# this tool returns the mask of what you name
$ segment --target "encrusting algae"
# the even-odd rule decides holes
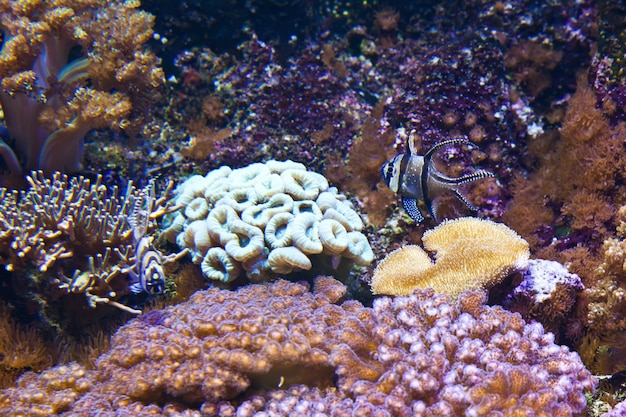
[[[437,293],[445,293],[455,300],[463,291],[488,288],[500,282],[514,270],[523,269],[529,258],[529,247],[527,242],[505,225],[476,218],[467,217],[446,221],[435,228],[426,232],[423,237],[424,250],[416,245],[409,245],[393,251],[379,263],[372,278],[371,289],[374,294],[397,295],[408,295],[418,288],[422,289],[432,287]],[[435,252],[434,263],[426,251]]]

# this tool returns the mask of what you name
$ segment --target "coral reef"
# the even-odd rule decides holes
[[[626,326],[626,304],[624,298],[626,287],[624,283],[626,279],[626,206],[622,206],[617,213],[620,223],[617,229],[617,236],[606,240],[603,246],[603,262],[594,270],[589,282],[582,294],[583,299],[575,321],[570,325],[569,332],[571,336],[577,343],[581,356],[590,369],[599,374],[609,375],[626,370],[626,353],[622,336]]]
[[[33,371],[40,371],[48,367],[52,364],[52,359],[48,349],[48,342],[41,334],[31,327],[27,327],[20,323],[17,323],[11,315],[10,310],[6,305],[2,304],[0,307],[0,387],[7,387],[13,385],[15,378],[21,373],[28,370]]]
[[[484,297],[471,292],[461,298],[458,306],[449,303],[449,299],[430,290],[419,290],[409,297],[379,298],[370,309],[353,300],[336,304],[345,289],[334,279],[319,277],[312,294],[305,285],[283,281],[248,286],[235,291],[212,289],[194,294],[188,302],[151,312],[123,326],[113,338],[111,350],[101,356],[92,371],[75,364],[55,367],[40,374],[23,374],[16,387],[0,391],[0,413],[7,416],[32,415],[134,414],[167,415],[260,415],[300,416],[331,412],[337,415],[484,415],[502,413],[549,415],[572,415],[585,410],[585,394],[593,391],[598,381],[583,367],[577,354],[553,343],[552,335],[544,332],[540,324],[526,324],[518,314],[483,305]]]
[[[148,189],[137,189],[130,183],[122,196],[117,187],[110,191],[103,185],[101,175],[93,181],[83,177],[71,178],[57,172],[48,180],[40,170],[27,178],[31,186],[29,190],[20,192],[0,189],[2,209],[0,213],[0,263],[8,271],[2,275],[5,297],[14,296],[13,303],[23,304],[26,310],[36,310],[56,326],[61,320],[79,326],[92,315],[88,312],[97,306],[107,305],[135,312],[118,301],[130,292],[131,280],[127,278],[124,268],[136,264],[132,219],[146,203]],[[162,197],[154,202],[146,215],[145,231],[152,232],[156,225],[155,219],[167,212],[170,204],[165,202],[174,185],[170,185]]]
[[[534,320],[540,322],[546,330],[554,333],[557,337],[564,332],[568,316],[574,305],[578,293],[584,289],[581,279],[576,274],[572,274],[560,263],[553,261],[537,259],[532,259],[525,270],[521,271],[520,283],[500,302],[508,310],[518,312],[528,321]]]
[[[581,278],[587,290],[577,294],[574,312],[552,311],[560,318],[543,326],[560,333],[557,340],[572,343],[594,370],[606,374],[624,369],[623,305],[622,236],[614,233],[625,201],[624,153],[626,90],[623,78],[624,8],[620,2],[580,0],[541,2],[533,0],[488,1],[484,0],[420,2],[370,0],[363,2],[293,0],[185,2],[151,1],[141,6],[156,18],[140,11],[138,1],[0,1],[4,47],[0,54],[0,76],[5,127],[0,125],[0,171],[18,173],[34,167],[72,171],[83,166],[89,179],[102,174],[102,184],[125,184],[130,177],[138,188],[156,176],[175,181],[225,165],[234,169],[270,159],[299,161],[347,195],[364,218],[363,231],[377,255],[408,244],[420,245],[424,227],[411,224],[379,177],[379,163],[403,152],[407,137],[414,137],[422,151],[451,138],[472,140],[480,148],[466,153],[453,146],[437,156],[438,169],[450,176],[467,175],[475,165],[497,176],[465,191],[481,217],[508,224],[528,242],[534,257],[556,260]],[[16,269],[0,271],[2,293],[20,320],[59,322],[50,311],[77,322],[113,311],[112,304],[139,310],[144,296],[125,295],[139,257],[131,235],[106,258],[102,246],[67,246],[55,255],[53,244],[69,239],[62,228],[34,225],[46,232],[40,237],[34,228],[23,232],[37,244],[19,254],[9,244],[0,255]],[[342,230],[333,222],[320,222],[318,232],[325,235],[328,254],[307,255],[295,246],[279,249],[286,215],[277,216],[261,236],[238,223],[233,233],[251,242],[252,254],[236,243],[212,246],[202,228],[204,220],[184,222],[206,208],[199,199],[189,205],[168,234],[180,236],[182,224],[192,234],[199,265],[211,276],[234,281],[211,284],[229,288],[249,281],[245,273],[259,266],[274,278],[294,269],[305,269],[289,278],[310,279],[321,268],[340,277],[351,261],[347,260],[334,269],[345,244]],[[295,398],[330,398],[327,390],[300,385],[262,397],[266,414],[289,409]],[[189,263],[167,277],[185,295],[204,283],[199,266]],[[229,251],[246,260],[260,249],[261,238],[263,264],[254,266],[250,260],[231,262]],[[570,307],[572,290],[558,286],[554,297]],[[442,215],[452,218],[463,214],[445,200]],[[372,296],[367,283],[372,267],[358,284],[363,295]],[[95,282],[105,282],[116,265],[121,269],[107,284],[88,289]],[[161,57],[168,73],[164,86],[157,57]],[[67,370],[67,378],[81,380],[79,369]],[[149,242],[155,228],[154,218],[142,242]],[[111,303],[92,308],[86,302],[106,299]],[[83,152],[82,138],[91,127],[106,128],[87,135]],[[145,413],[162,411],[160,404],[144,408]],[[315,252],[318,244],[297,240]],[[240,404],[224,404],[225,415]],[[100,268],[99,253],[109,266]],[[308,230],[304,219],[297,228]],[[517,274],[512,281],[531,277]],[[16,184],[3,176],[2,184]]]
[[[598,105],[597,98],[584,73],[578,76],[576,93],[568,100],[559,132],[547,132],[528,145],[535,167],[529,175],[521,175],[514,181],[513,196],[502,219],[527,240],[535,257],[558,261],[580,277],[585,287],[574,316],[566,326],[565,333],[573,342],[590,368],[603,374],[610,374],[624,368],[624,355],[612,350],[624,344],[614,336],[624,329],[624,310],[621,281],[623,277],[621,258],[623,211],[620,207],[624,205],[624,177],[626,158],[623,142],[626,126],[623,122],[613,126]]]
[[[569,101],[562,121],[562,125],[557,137],[547,133],[536,140],[531,149],[539,167],[525,179],[520,175],[514,183],[512,199],[503,218],[505,222],[527,239],[538,257],[549,259],[554,259],[564,264],[578,257],[575,253],[577,244],[581,244],[589,250],[587,266],[573,263],[573,271],[585,280],[599,263],[601,254],[598,250],[606,238],[613,232],[616,208],[621,205],[622,185],[626,154],[622,151],[623,127],[617,126],[612,128],[596,105],[596,97],[582,74],[578,79],[576,92]]]
[[[488,289],[501,281],[513,271],[525,269],[529,256],[528,243],[505,225],[486,220],[466,217],[447,221],[428,231],[423,236],[424,249],[435,252],[434,263],[426,251],[415,245],[409,245],[391,252],[378,265],[370,282],[373,294],[406,295],[410,294],[417,288],[433,287],[437,292],[448,294],[451,298],[456,298],[465,290]]]
[[[228,41],[221,30],[210,33],[191,33],[159,48],[165,53],[177,53],[168,47],[201,36],[207,48],[187,47],[175,59],[178,78],[167,121],[183,130],[183,139],[206,137],[212,151],[203,162],[182,161],[190,170],[201,162],[201,173],[224,164],[234,168],[271,158],[296,160],[325,175],[332,184],[358,196],[368,220],[378,227],[385,226],[396,204],[391,194],[380,185],[377,165],[400,152],[409,133],[421,138],[423,150],[449,138],[463,138],[478,144],[481,150],[460,158],[458,170],[478,163],[499,178],[491,183],[491,194],[474,203],[485,214],[498,220],[502,214],[527,144],[555,124],[544,119],[546,112],[562,110],[577,70],[586,67],[595,32],[593,28],[594,6],[590,1],[535,5],[529,0],[517,0],[509,4],[478,1],[461,4],[453,0],[435,3],[373,2],[346,5],[341,2],[301,3],[301,10],[286,10],[272,2],[293,24],[288,41],[267,28],[261,4],[236,3],[241,6],[218,12],[234,20],[246,20],[247,36],[232,27]],[[207,26],[218,26],[217,12],[199,4],[171,13],[171,6],[157,1],[145,6],[156,12],[167,10],[167,18],[156,23],[166,34],[204,15]],[[207,98],[224,104],[220,122],[216,124],[202,104]],[[212,125],[199,136],[189,120],[197,118]],[[238,48],[226,48],[238,39]],[[249,6],[256,10],[247,15]],[[300,26],[304,18],[309,25]]]
[[[193,176],[179,186],[175,204],[181,209],[165,232],[168,241],[190,249],[194,263],[200,264],[204,275],[209,279],[225,282],[234,281],[244,273],[253,282],[262,281],[274,276],[312,269],[315,262],[319,268],[325,263],[333,264],[329,271],[336,273],[342,258],[347,259],[347,264],[370,265],[374,256],[366,237],[360,232],[363,227],[362,221],[347,199],[334,188],[330,188],[325,177],[305,169],[304,165],[290,161],[270,161],[264,164],[258,163],[234,170],[226,165],[203,176]],[[321,255],[330,258],[325,262],[320,259]]]
[[[18,1],[4,0],[0,5],[0,26],[5,34],[0,59],[0,100],[13,146],[3,143],[1,153],[12,174],[21,174],[23,170],[40,169],[49,174],[56,170],[77,172],[81,167],[84,135],[94,128],[120,129],[134,136],[149,128],[145,116],[150,104],[154,102],[154,89],[163,83],[164,75],[158,65],[160,60],[143,46],[152,36],[153,16],[137,10],[138,2],[113,1],[104,3],[96,0],[81,2],[62,2]],[[81,50],[78,58],[74,48]]]

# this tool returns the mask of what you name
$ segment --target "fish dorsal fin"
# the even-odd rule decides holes
[[[430,195],[428,184],[428,181],[431,174],[430,169],[431,159],[436,152],[446,146],[453,144],[465,144],[476,147],[476,145],[465,139],[458,138],[454,139],[449,139],[436,144],[425,153],[423,157],[424,158],[421,176],[421,184],[424,201],[430,212],[433,218],[437,223],[436,213],[432,206],[433,200]],[[438,172],[434,167],[432,168]]]
[[[451,144],[465,144],[469,146],[476,147],[475,144],[465,139],[459,138],[451,139],[440,142],[436,144],[427,151],[424,155],[424,159],[425,163],[428,163],[434,154],[436,152],[442,148]]]
[[[406,148],[407,152],[411,155],[417,155],[417,150],[415,144],[416,137],[415,132],[411,132],[408,137],[407,140],[407,144]]]

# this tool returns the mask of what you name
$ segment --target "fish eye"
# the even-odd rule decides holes
[[[386,163],[384,167],[383,178],[388,184],[389,182],[393,176],[394,172],[394,168],[395,164],[390,161]]]
[[[385,181],[388,181],[391,176],[393,172],[393,160],[390,160],[385,163],[381,168],[381,175]]]

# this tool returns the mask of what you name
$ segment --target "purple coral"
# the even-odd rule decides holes
[[[522,274],[522,281],[503,299],[502,304],[509,310],[519,312],[527,320],[535,320],[541,323],[550,331],[559,336],[567,315],[573,307],[576,300],[576,294],[584,289],[583,283],[578,275],[570,273],[564,266],[557,262],[539,259],[529,260],[529,266]]]
[[[437,295],[431,290],[418,291],[409,297],[379,298],[370,309],[353,300],[336,305],[346,288],[328,277],[316,281],[316,292],[310,293],[304,285],[281,281],[271,284],[246,286],[234,292],[214,289],[196,293],[189,301],[163,310],[159,325],[150,325],[151,320],[134,319],[113,336],[111,350],[99,358],[93,371],[58,366],[38,376],[25,374],[16,387],[0,392],[0,413],[28,411],[33,415],[134,414],[170,415],[174,412],[190,416],[215,415],[306,416],[329,413],[339,416],[362,415],[406,416],[433,415],[495,415],[505,411],[519,415],[571,415],[585,410],[585,393],[593,391],[598,381],[584,367],[577,354],[553,343],[555,338],[538,323],[526,324],[519,314],[483,305],[483,295],[467,292],[457,307],[445,296]]]

